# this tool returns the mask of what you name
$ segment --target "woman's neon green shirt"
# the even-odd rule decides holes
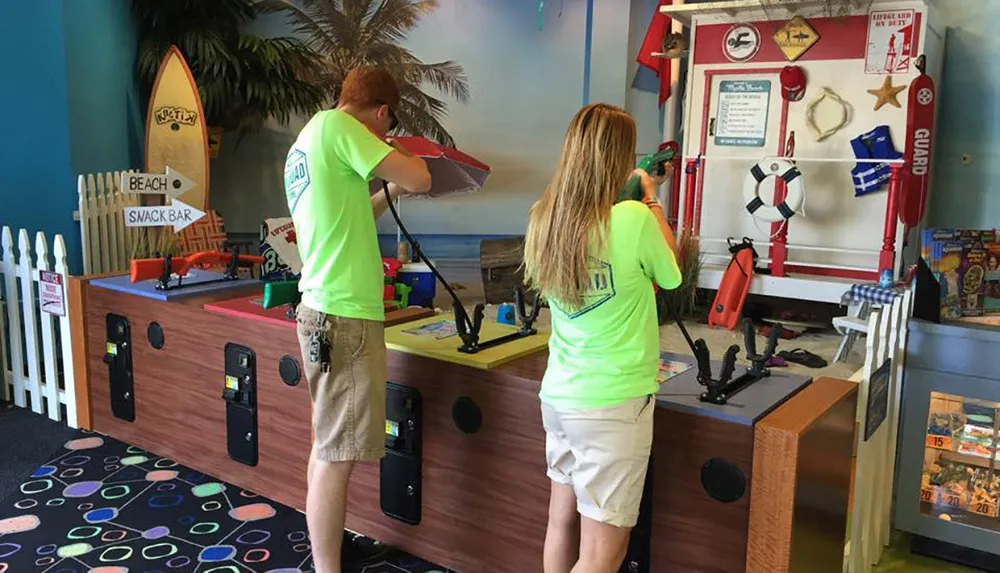
[[[557,301],[549,300],[552,317],[552,332],[549,343],[549,358],[540,393],[542,401],[558,408],[599,408],[612,406],[656,392],[659,355],[659,328],[652,279],[663,289],[675,289],[681,282],[681,272],[653,214],[644,204],[636,201],[624,201],[612,207],[605,253],[591,258],[588,290],[579,309],[567,311]]]

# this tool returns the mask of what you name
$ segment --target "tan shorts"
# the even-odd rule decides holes
[[[297,313],[297,334],[302,356],[303,369],[308,382],[312,403],[313,445],[317,459],[330,462],[349,461],[376,461],[385,455],[386,383],[386,353],[384,339],[384,324],[380,322],[327,315],[300,304]],[[320,361],[312,362],[310,355],[311,340],[316,332],[326,337],[328,353],[326,368]]]
[[[627,401],[615,407],[600,409],[557,409],[542,403],[542,419],[546,434],[546,454],[549,476],[554,482],[572,486],[577,499],[577,510],[583,516],[599,522],[619,527],[633,528],[637,522],[653,438],[653,416],[655,409],[655,400],[651,395]]]

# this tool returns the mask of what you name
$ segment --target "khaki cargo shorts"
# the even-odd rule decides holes
[[[653,426],[655,399],[651,396],[643,396],[611,408],[595,409],[556,409],[542,402],[542,420],[546,435],[547,475],[556,483],[573,486],[577,500],[577,511],[583,516],[599,522],[618,527],[633,528],[638,519],[653,438]]]
[[[384,324],[380,322],[327,315],[300,304],[297,311],[297,335],[302,355],[303,368],[309,387],[312,403],[313,446],[318,460],[330,462],[353,461],[375,461],[385,456],[386,386],[386,352],[384,340]],[[310,358],[313,336],[325,336],[327,356],[315,362]]]

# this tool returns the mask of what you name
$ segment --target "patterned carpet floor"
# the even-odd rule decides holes
[[[81,432],[0,503],[0,573],[311,573],[313,569],[305,517],[301,513],[148,452],[100,434]],[[354,539],[349,553],[358,557],[345,568],[345,573],[444,573],[446,569],[361,537]]]

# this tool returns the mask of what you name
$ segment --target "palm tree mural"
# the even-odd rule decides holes
[[[447,103],[420,89],[426,83],[463,104],[469,99],[468,82],[463,68],[453,61],[426,64],[400,44],[421,19],[439,6],[436,0],[259,0],[260,8],[266,12],[286,14],[293,29],[312,48],[321,55],[325,64],[316,82],[335,102],[339,95],[342,80],[351,69],[360,65],[377,65],[385,67],[396,79],[400,87],[402,102],[397,112],[402,132],[423,136],[445,145],[454,146],[454,140],[441,123],[447,111]]]

